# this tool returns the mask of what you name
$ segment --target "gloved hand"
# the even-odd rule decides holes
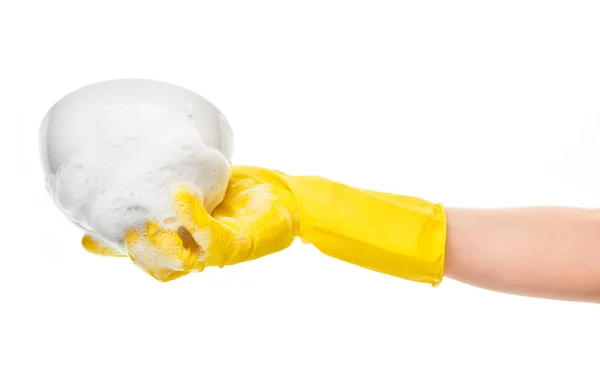
[[[127,251],[134,262],[154,277],[162,281],[169,281],[193,271],[201,271],[207,266],[224,266],[255,259],[285,249],[297,237],[313,245],[326,255],[376,271],[415,281],[439,285],[443,276],[446,228],[444,207],[418,198],[357,189],[319,177],[301,176],[290,176],[278,171],[248,166],[234,166],[228,188],[222,203],[209,215],[195,196],[184,187],[180,188],[174,199],[178,218],[176,222],[148,222],[145,232],[129,231],[125,239]],[[84,239],[84,247],[93,252],[95,246]]]

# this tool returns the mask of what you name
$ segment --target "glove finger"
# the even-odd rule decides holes
[[[163,282],[170,281],[185,275],[192,271],[202,271],[205,265],[204,261],[205,253],[193,240],[180,230],[173,227],[163,227],[156,221],[147,222],[145,231],[141,232],[136,229],[130,230],[125,237],[125,242],[128,252],[134,263],[156,279]]]
[[[128,255],[118,250],[112,245],[104,241],[92,238],[90,235],[87,234],[82,237],[81,243],[85,250],[93,254],[102,256],[121,257],[126,257]]]
[[[176,209],[177,216],[184,229],[188,231],[190,235],[198,246],[207,253],[207,266],[217,266],[222,267],[230,263],[231,258],[238,256],[241,248],[238,235],[239,225],[235,219],[230,219],[228,222],[214,219],[203,207],[199,198],[188,190],[184,188],[180,188],[175,195]]]

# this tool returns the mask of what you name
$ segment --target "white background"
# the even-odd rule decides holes
[[[331,259],[298,241],[288,250],[257,261],[192,275],[168,284],[157,283],[126,259],[101,258],[86,253],[80,246],[80,232],[62,216],[45,193],[37,146],[37,128],[45,112],[63,95],[88,83],[117,78],[149,78],[174,83],[198,92],[219,107],[232,124],[236,138],[235,162],[277,168],[292,174],[318,174],[359,187],[414,195],[454,206],[570,205],[600,207],[600,7],[593,2],[507,1],[500,2],[262,1],[14,1],[0,4],[0,83],[2,183],[2,219],[0,269],[0,364],[438,364],[457,361],[463,364],[536,364],[540,363],[599,364],[600,309],[594,305],[525,298],[480,290],[446,279],[438,289],[378,274]]]

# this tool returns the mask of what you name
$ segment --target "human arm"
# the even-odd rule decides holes
[[[129,256],[146,271],[161,281],[169,281],[193,271],[202,271],[205,266],[223,266],[254,259],[283,249],[290,245],[294,237],[299,237],[329,256],[373,270],[410,280],[438,285],[444,276],[482,288],[522,295],[581,301],[600,301],[600,265],[596,265],[600,252],[600,211],[573,208],[541,207],[502,209],[471,209],[447,208],[420,198],[358,189],[318,177],[290,176],[272,170],[234,165],[231,182],[224,200],[210,217],[195,198],[185,194],[176,199],[179,219],[172,230],[156,229],[151,225],[126,239]],[[183,234],[177,229],[181,224],[192,236]],[[83,246],[92,251],[95,246]]]
[[[474,286],[505,293],[562,300],[600,302],[600,210],[563,207],[523,207],[522,208],[488,209],[446,208],[447,224],[447,234],[445,268],[445,276]]]

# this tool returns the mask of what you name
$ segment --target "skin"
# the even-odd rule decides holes
[[[525,207],[505,209],[481,209],[447,208],[447,238],[445,276],[477,287],[505,293],[560,300],[600,303],[600,221],[600,210],[560,207]]]

